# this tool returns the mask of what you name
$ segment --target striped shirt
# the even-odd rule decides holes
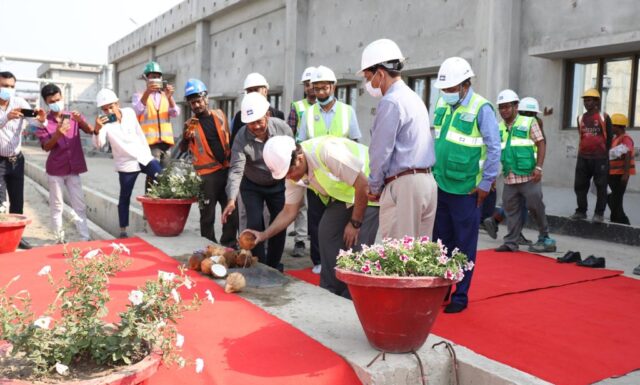
[[[21,108],[30,109],[31,107],[22,97],[11,97],[6,109],[0,108],[0,156],[5,157],[17,156],[21,151],[21,144],[22,132],[25,127],[25,120],[29,121],[30,123],[39,126],[43,126],[36,119],[28,118],[29,119],[22,118],[9,120],[8,115],[11,111],[17,108]]]

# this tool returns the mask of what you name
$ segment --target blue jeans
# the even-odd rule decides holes
[[[120,190],[119,201],[118,206],[119,222],[121,228],[125,228],[129,226],[129,209],[131,196],[137,177],[140,172],[144,173],[149,177],[155,180],[156,179],[156,175],[162,172],[162,168],[157,160],[153,159],[146,166],[139,164],[141,171],[129,172],[118,172],[119,176]]]

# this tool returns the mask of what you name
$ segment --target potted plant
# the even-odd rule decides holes
[[[99,249],[91,250],[82,256],[79,249],[73,249],[64,279],[54,279],[50,266],[44,266],[37,275],[48,281],[56,295],[55,299],[43,314],[36,314],[32,308],[30,294],[25,290],[17,291],[9,287],[16,284],[20,277],[15,277],[4,288],[0,288],[0,336],[5,341],[0,341],[0,384],[25,384],[37,380],[70,384],[96,384],[98,379],[101,384],[137,384],[154,374],[161,361],[185,366],[186,361],[179,353],[185,338],[179,334],[175,323],[185,311],[197,309],[202,303],[196,294],[191,301],[182,301],[177,291],[181,287],[191,288],[193,284],[181,269],[178,273],[159,272],[157,280],[147,280],[142,287],[130,292],[126,309],[119,313],[119,323],[105,323],[110,298],[108,287],[110,277],[127,267],[131,263],[120,258],[121,253],[129,253],[123,244],[112,244],[114,250],[108,255]],[[202,371],[203,361],[196,359],[196,371]],[[82,382],[77,378],[90,378]],[[213,297],[207,292],[210,302]]]
[[[200,193],[201,179],[196,173],[191,163],[181,160],[176,160],[160,174],[144,196],[139,196],[135,199],[141,202],[146,219],[155,235],[165,237],[178,235],[183,231],[192,203],[196,202]]]
[[[0,207],[0,254],[15,251],[19,244],[25,227],[32,221],[22,214],[12,214],[8,213],[8,202],[5,201]]]
[[[370,344],[375,348],[384,352],[395,353],[405,353],[418,350],[424,343],[439,312],[447,291],[451,285],[463,279],[464,272],[473,269],[473,262],[469,262],[466,256],[455,249],[449,255],[447,248],[440,242],[431,242],[428,237],[416,238],[406,237],[402,239],[384,239],[381,244],[369,246],[363,245],[360,252],[347,251],[341,250],[337,260],[336,276],[347,284],[357,313]]]

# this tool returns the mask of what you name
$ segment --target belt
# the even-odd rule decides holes
[[[384,181],[385,185],[390,183],[395,180],[403,176],[408,175],[424,173],[431,173],[431,168],[417,168],[413,169],[409,169],[401,172],[393,176],[384,179]]]
[[[22,157],[22,153],[21,152],[16,155],[8,156],[9,157],[1,156],[0,157],[0,161],[7,161],[13,165]]]

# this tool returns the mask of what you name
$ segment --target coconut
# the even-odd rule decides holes
[[[211,266],[211,270],[212,276],[213,276],[217,278],[222,278],[226,276],[227,274],[227,270],[225,266],[221,264],[214,264]]]
[[[189,259],[188,264],[188,268],[192,270],[199,271],[201,270],[201,263],[204,258],[204,254],[199,252],[194,252]]]
[[[230,274],[229,274],[226,281],[225,290],[226,293],[232,293],[241,291],[246,285],[246,281],[244,276],[240,273],[235,272]]]
[[[226,262],[226,266],[229,268],[235,267],[236,265],[236,257],[238,253],[237,251],[232,250],[228,250],[222,255]]]
[[[206,256],[209,257],[216,255],[223,255],[226,250],[224,246],[216,244],[212,244],[207,246],[205,253]]]
[[[256,236],[252,233],[248,231],[244,231],[240,236],[238,240],[239,246],[242,249],[246,250],[250,250],[254,248],[256,244]]]
[[[221,255],[215,255],[217,256],[212,256],[211,259],[213,260],[214,264],[220,264],[225,266],[226,268],[227,266],[227,262],[225,257]]]
[[[252,259],[252,255],[250,251],[248,250],[241,250],[237,255],[235,261],[237,267],[245,268],[246,267],[250,267],[253,263]]]
[[[201,263],[201,271],[206,274],[209,275],[211,275],[211,268],[214,263],[212,259],[210,258],[205,258]]]

